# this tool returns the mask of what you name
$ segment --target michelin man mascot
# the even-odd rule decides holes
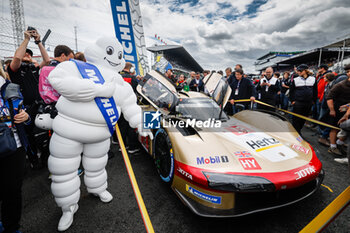
[[[73,221],[73,215],[77,211],[80,194],[80,179],[77,172],[81,161],[85,171],[84,180],[88,192],[99,197],[102,202],[109,202],[114,198],[107,190],[107,174],[105,168],[108,158],[107,154],[110,147],[110,136],[121,112],[132,128],[138,128],[140,135],[153,137],[151,132],[140,132],[142,128],[142,120],[141,109],[136,103],[136,97],[130,85],[124,81],[118,72],[122,70],[125,64],[122,47],[115,37],[99,39],[84,51],[87,63],[74,60],[61,63],[50,73],[48,79],[53,88],[61,95],[56,105],[59,114],[54,118],[52,125],[54,132],[50,144],[50,156],[48,162],[48,166],[52,176],[51,190],[58,206],[62,208],[63,213],[58,225],[58,230],[63,231],[69,228]]]

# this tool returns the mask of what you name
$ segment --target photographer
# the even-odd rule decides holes
[[[41,100],[38,87],[39,79],[39,72],[40,68],[49,63],[49,57],[45,49],[40,40],[40,36],[36,30],[32,27],[28,27],[28,30],[24,32],[25,39],[16,51],[13,59],[8,67],[8,71],[11,81],[16,84],[20,85],[20,89],[23,96],[23,102],[26,109],[31,118],[34,119],[37,113],[37,109],[38,107],[37,102]],[[25,127],[32,150],[35,154],[28,154],[29,159],[32,165],[35,169],[40,167],[36,153],[35,141],[33,132],[34,128],[34,121],[31,124]],[[33,38],[39,49],[41,53],[43,60],[40,65],[35,64],[32,59],[33,53],[31,50],[27,48],[30,38]]]
[[[26,150],[28,145],[23,123],[27,124],[30,120],[29,115],[22,109],[18,111],[21,108],[12,101],[10,105],[6,97],[8,93],[6,93],[10,82],[4,80],[0,75],[0,85],[1,89],[0,102],[0,113],[2,137],[0,137],[1,144],[0,151],[0,201],[2,201],[1,210],[1,219],[4,232],[17,232],[21,216],[22,202],[22,183],[24,175]],[[18,96],[21,96],[17,90]],[[13,107],[8,107],[8,105]]]
[[[280,92],[280,86],[281,86],[278,79],[274,77],[273,76],[273,69],[272,67],[268,67],[265,71],[265,75],[261,78],[258,85],[256,89],[259,93],[259,100],[275,107],[276,106],[277,96],[278,92]],[[272,111],[276,111],[273,108],[259,104],[258,107],[260,109]]]

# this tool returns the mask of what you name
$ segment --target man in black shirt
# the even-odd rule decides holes
[[[265,71],[265,77],[261,78],[256,90],[260,92],[260,100],[263,102],[273,106],[276,106],[277,94],[280,90],[280,86],[279,81],[277,78],[273,77],[273,69],[272,67],[268,67]],[[275,109],[262,105],[259,104],[258,107],[260,109],[275,111]]]
[[[232,90],[231,95],[229,99],[229,103],[233,105],[235,100],[244,99],[250,99],[251,101],[255,101],[256,93],[255,87],[254,86],[252,82],[248,79],[243,77],[243,70],[239,68],[235,70],[235,77],[236,77],[230,85],[230,86]],[[250,103],[243,102],[245,103],[241,103],[245,106],[245,109],[249,109]]]
[[[49,63],[49,57],[45,49],[40,40],[40,36],[36,30],[24,31],[24,40],[15,52],[14,57],[9,66],[8,71],[10,78],[12,82],[20,85],[20,90],[23,95],[23,102],[31,119],[34,119],[37,113],[38,106],[36,102],[41,100],[38,87],[39,79],[39,72],[40,68]],[[29,125],[25,127],[27,133],[31,148],[34,154],[28,153],[28,156],[31,161],[33,167],[38,167],[38,162],[36,154],[35,140],[33,131],[34,127],[34,120]],[[29,49],[27,47],[31,37],[35,39],[35,44],[37,44],[41,53],[43,60],[40,65],[34,63],[32,58],[33,52]]]
[[[293,112],[301,115],[308,116],[312,106],[317,100],[317,83],[316,78],[312,76],[312,73],[308,69],[308,65],[302,64],[297,67],[298,77],[294,78],[290,85],[290,100],[293,107]],[[301,136],[301,129],[303,128],[305,121],[304,119],[293,116],[292,121],[292,125]]]
[[[119,125],[122,136],[128,152],[131,154],[138,153],[140,150],[138,146],[138,140],[137,135],[134,129],[130,127],[129,123],[124,118],[123,114],[122,113],[118,121],[118,125]],[[127,61],[124,68],[120,73],[120,74],[123,78],[125,82],[129,83],[132,87],[136,95],[136,89],[137,88],[138,82],[135,75],[132,75],[130,71],[132,67],[132,63],[128,62]],[[113,136],[113,140],[116,141],[115,134]]]

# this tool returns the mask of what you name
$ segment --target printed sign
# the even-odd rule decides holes
[[[233,126],[227,127],[226,129],[230,131],[236,135],[238,136],[247,134],[253,132],[253,130],[245,126],[241,125],[235,125]]]
[[[160,112],[156,111],[147,111],[143,112],[143,128],[146,129],[156,129],[160,128],[160,116],[161,116]]]
[[[207,157],[197,157],[196,160],[198,165],[208,164],[212,164],[227,163],[229,162],[228,157],[229,156],[211,156]]]
[[[211,195],[201,192],[190,186],[186,184],[186,191],[199,198],[205,201],[216,204],[221,204],[221,197],[219,196],[215,196]]]
[[[306,154],[308,154],[308,153],[310,150],[302,146],[295,144],[293,144],[292,147],[294,149],[302,152]]]
[[[297,176],[296,180],[298,180],[312,174],[316,172],[314,168],[312,167],[308,167],[306,168],[296,172],[295,173]]]
[[[191,181],[193,179],[191,174],[190,174],[184,170],[182,168],[178,167],[177,171],[184,176],[190,179]]]
[[[234,152],[234,155],[240,158],[245,158],[252,157],[251,153],[248,151],[237,151],[239,152]]]
[[[257,161],[253,158],[240,158],[239,161],[244,169],[247,170],[260,170],[261,168]]]
[[[133,28],[130,9],[128,0],[111,0],[111,6],[116,36],[123,47],[124,51],[124,55],[125,61],[130,62],[134,65],[136,73],[140,75],[139,69],[137,52]]]

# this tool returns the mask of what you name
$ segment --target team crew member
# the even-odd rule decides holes
[[[259,98],[261,101],[273,106],[276,106],[277,96],[277,94],[280,90],[280,86],[279,81],[277,78],[273,77],[273,69],[272,67],[268,67],[265,71],[265,77],[261,78],[256,90],[260,92],[260,98]],[[275,110],[271,108],[260,104],[258,106],[259,109],[269,110],[273,110],[274,111]]]
[[[3,232],[17,232],[20,226],[19,224],[21,216],[22,204],[22,182],[24,177],[26,153],[26,149],[28,144],[25,132],[22,124],[31,122],[29,116],[22,108],[17,115],[14,111],[13,121],[7,118],[12,114],[9,114],[13,111],[9,111],[5,104],[4,98],[0,95],[0,121],[11,127],[16,129],[14,136],[17,148],[14,152],[9,152],[9,154],[0,153],[0,201],[2,202],[1,207],[1,219],[4,230]],[[5,80],[0,76],[0,87],[2,87],[2,92],[6,92],[5,88],[9,84],[8,80],[5,84]],[[2,228],[0,221],[0,229]]]
[[[255,101],[256,93],[255,87],[254,86],[252,82],[248,79],[243,77],[244,72],[241,68],[235,70],[235,75],[236,79],[230,84],[230,86],[232,90],[229,102],[233,105],[235,100],[244,99],[250,99],[251,101]],[[248,109],[250,104],[248,103],[242,103],[245,107],[245,109]]]
[[[138,146],[138,142],[137,135],[134,129],[130,127],[129,123],[126,121],[123,114],[122,113],[118,121],[118,125],[119,125],[123,140],[126,146],[128,153],[132,154],[137,153],[141,150],[139,148]],[[132,87],[134,92],[136,93],[136,88],[138,84],[138,82],[135,75],[132,75],[130,71],[133,65],[129,62],[126,62],[124,69],[120,72],[120,74],[123,78],[125,82],[129,83]],[[116,134],[113,134],[113,141],[117,141]]]
[[[306,116],[308,115],[311,109],[313,104],[317,101],[317,85],[316,78],[310,75],[312,74],[308,70],[308,65],[302,64],[297,67],[297,72],[299,76],[293,79],[290,86],[290,98],[293,108],[293,112],[299,114]],[[301,134],[301,130],[306,120],[293,116],[292,124],[299,134]]]
[[[130,71],[133,65],[129,62],[126,62],[124,69],[120,72],[121,76],[123,77],[124,81],[128,82],[132,87],[135,93],[136,93],[136,88],[138,84],[138,83],[137,79],[135,75],[132,75],[131,71]]]

